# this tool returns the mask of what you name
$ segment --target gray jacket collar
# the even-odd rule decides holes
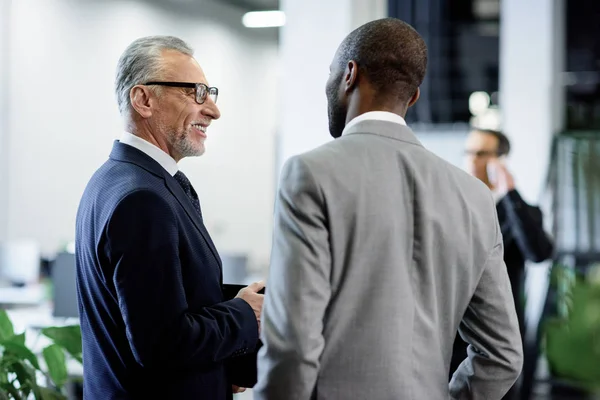
[[[389,121],[365,120],[366,121],[361,121],[350,127],[343,137],[355,134],[369,134],[386,137],[391,139],[409,143],[423,147],[421,143],[417,138],[410,128],[404,125]]]

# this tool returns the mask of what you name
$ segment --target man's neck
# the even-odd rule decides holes
[[[142,139],[152,144],[171,156],[177,163],[181,159],[172,154],[172,152],[165,138],[164,138],[159,135],[153,134],[151,130],[146,128],[135,125],[130,125],[129,131],[133,134]]]
[[[359,116],[368,112],[378,111],[387,112],[393,113],[400,116],[400,117],[405,118],[407,107],[403,105],[397,104],[387,104],[377,103],[372,100],[366,101],[362,99],[355,102],[350,102],[346,119],[346,124],[355,118]]]

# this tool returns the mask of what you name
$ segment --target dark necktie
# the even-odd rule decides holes
[[[180,185],[190,200],[192,204],[197,211],[202,220],[202,215],[198,196],[191,183],[182,171],[178,171],[174,176],[175,179]]]

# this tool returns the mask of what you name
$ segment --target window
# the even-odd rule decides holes
[[[566,93],[566,124],[568,130],[600,130],[600,2],[584,0],[567,0],[566,5],[566,71],[565,77]]]
[[[473,93],[482,92],[488,95],[483,97],[489,99],[489,107],[497,103],[499,55],[499,0],[389,0],[389,15],[403,20],[411,24],[421,33],[429,48],[429,61],[428,72],[421,88],[421,100],[408,112],[407,121],[411,123],[442,124],[461,122],[470,123],[473,115],[469,107],[469,99]]]

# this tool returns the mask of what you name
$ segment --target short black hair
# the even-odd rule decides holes
[[[340,46],[338,62],[343,70],[350,60],[356,61],[360,71],[364,73],[377,91],[383,95],[395,95],[407,101],[414,95],[424,78],[427,66],[427,47],[423,39],[415,29],[406,22],[393,18],[385,18],[366,23],[350,33],[344,40]]]
[[[498,148],[497,152],[498,156],[506,156],[510,153],[511,147],[510,142],[507,136],[503,133],[501,131],[489,129],[474,128],[475,131],[478,132],[491,135],[498,139]]]

